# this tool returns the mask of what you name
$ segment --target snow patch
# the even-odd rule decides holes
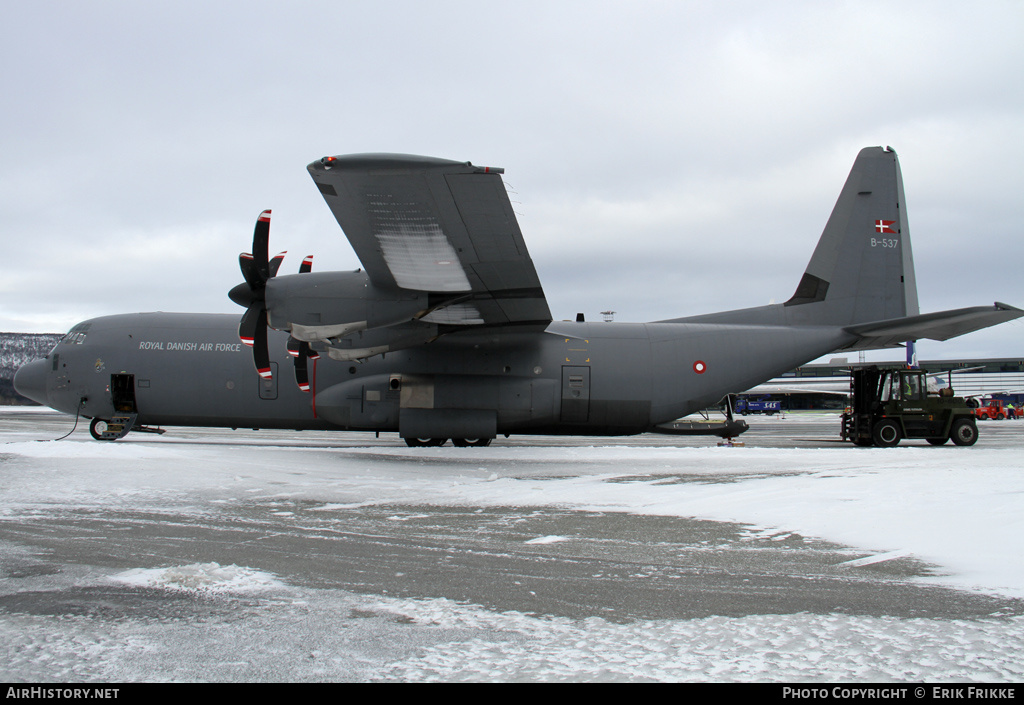
[[[570,540],[568,537],[555,535],[550,535],[529,540],[524,543],[529,544],[551,544]]]
[[[134,569],[112,576],[113,580],[135,586],[207,593],[240,593],[269,590],[285,586],[272,574],[234,565],[223,566],[214,562],[165,568],[145,569]]]
[[[441,630],[479,630],[475,634],[422,649],[414,656],[388,665],[383,675],[398,681],[558,681],[763,682],[810,681],[896,682],[938,680],[977,682],[1016,682],[1024,675],[1024,665],[1017,656],[1024,648],[1024,618],[969,621],[860,616],[832,614],[754,615],[738,618],[718,616],[692,620],[644,620],[621,625],[596,617],[579,620],[549,616],[539,617],[512,611],[496,613],[476,605],[463,605],[444,599],[381,599],[373,606],[377,611],[394,614],[411,623]]]
[[[865,557],[844,562],[837,565],[844,567],[859,567],[869,565],[905,557],[912,555],[912,552],[905,550],[899,550]]]
[[[62,440],[64,441],[32,441],[12,442],[4,444],[4,452],[26,457],[55,459],[64,458],[79,460],[86,458],[99,459],[108,459],[115,462],[123,462],[127,460],[180,458],[181,454],[175,450],[152,445],[146,445],[131,443],[99,443],[92,441]]]

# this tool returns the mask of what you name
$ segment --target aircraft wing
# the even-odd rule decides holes
[[[845,349],[867,349],[896,346],[910,340],[925,338],[941,341],[1021,317],[1024,311],[1009,305],[997,302],[992,306],[971,307],[854,325],[846,327],[845,331],[857,335],[859,339]]]
[[[475,166],[470,163],[399,154],[358,154],[330,157],[309,164],[307,168],[375,286],[431,292],[432,311],[421,320],[437,324],[476,325],[543,324],[551,322],[551,314],[501,178],[502,169]]]

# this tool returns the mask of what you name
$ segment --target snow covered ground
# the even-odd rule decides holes
[[[93,443],[81,429],[64,442],[37,442],[71,426],[66,417],[20,411],[0,413],[0,680],[408,680],[1019,681],[1024,675],[1024,421],[982,424],[982,440],[973,448],[909,446],[892,449],[860,449],[827,441],[839,424],[834,415],[753,421],[746,447],[722,448],[705,439],[501,439],[489,448],[408,448],[372,435],[262,433],[176,429],[159,439],[138,434],[113,444]],[[223,527],[225,513],[265,511],[274,531],[301,537],[322,531],[332,510],[385,509],[391,525],[414,533],[427,515],[407,507],[457,508],[476,513],[503,507],[523,516],[545,508],[604,516],[683,517],[742,525],[745,539],[782,544],[795,535],[836,544],[838,570],[861,571],[907,560],[932,567],[900,581],[989,597],[999,608],[968,619],[796,609],[784,613],[722,612],[698,618],[629,619],[496,609],[449,596],[341,589],[301,571],[236,563],[237,553],[210,560],[210,551],[195,549],[196,561],[159,549],[180,526]],[[558,531],[515,538],[524,551],[601,550],[597,536]],[[180,517],[182,525],[140,532],[142,514]],[[112,544],[126,545],[117,531],[138,538],[134,555],[102,551],[105,526]],[[61,541],[39,538],[59,526],[77,553],[64,555]]]

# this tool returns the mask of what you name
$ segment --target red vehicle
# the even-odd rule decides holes
[[[981,402],[983,405],[975,409],[975,414],[978,419],[1001,420],[1008,418],[1014,418],[1014,411],[1007,409],[1003,400],[999,399],[988,399]]]

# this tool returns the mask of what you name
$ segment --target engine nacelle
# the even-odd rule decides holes
[[[353,332],[395,325],[415,319],[428,309],[428,293],[399,289],[383,289],[373,286],[364,270],[349,272],[316,272],[273,277],[267,281],[265,294],[269,326],[275,329],[289,331],[293,337],[309,342],[323,341],[344,336]]]

